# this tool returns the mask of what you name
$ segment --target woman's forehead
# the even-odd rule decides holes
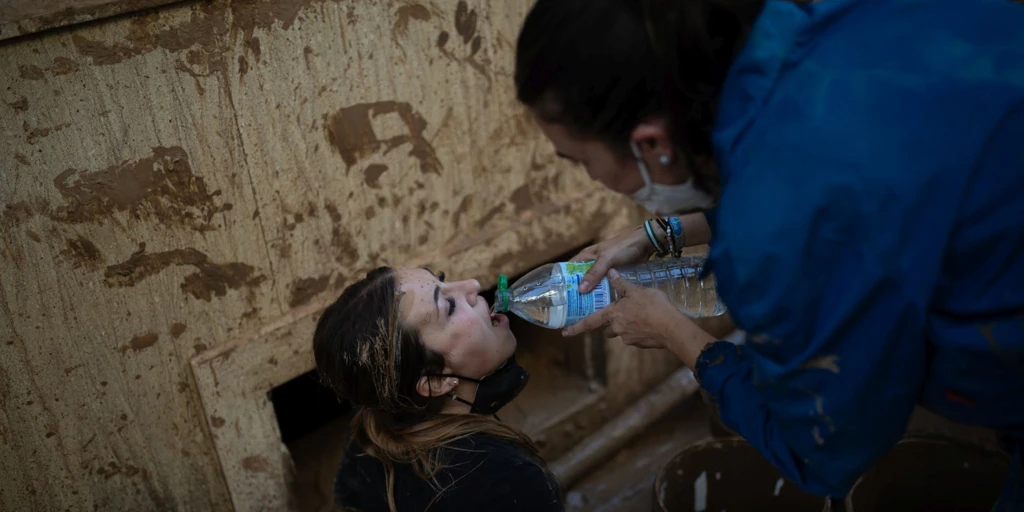
[[[434,303],[434,293],[440,282],[431,272],[425,269],[398,269],[396,273],[399,295],[399,312],[404,324],[412,326],[421,326],[433,320],[436,315],[436,307]]]

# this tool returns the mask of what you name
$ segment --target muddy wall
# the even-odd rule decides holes
[[[0,187],[0,507],[5,510],[146,510],[231,508],[231,499],[212,440],[212,429],[233,427],[206,417],[189,361],[228,342],[240,344],[329,301],[339,289],[376,265],[459,261],[448,273],[492,283],[498,270],[515,273],[591,239],[629,203],[600,191],[580,170],[562,167],[515,102],[511,82],[514,40],[529,1],[457,0],[363,2],[322,0],[192,1],[0,41],[0,111],[3,121]],[[261,466],[241,464],[246,471],[260,472]]]

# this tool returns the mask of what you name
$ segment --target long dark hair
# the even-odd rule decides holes
[[[434,485],[439,494],[445,490],[437,485],[435,475],[447,465],[443,448],[458,440],[477,434],[486,434],[519,444],[539,459],[535,446],[522,432],[484,416],[440,414],[447,396],[424,397],[416,391],[417,381],[426,374],[442,373],[445,365],[444,356],[425,347],[415,330],[402,325],[399,314],[400,291],[393,268],[381,267],[367,274],[365,278],[347,287],[338,299],[326,309],[318,321],[313,341],[315,363],[322,383],[335,391],[339,397],[361,407],[352,422],[352,442],[358,442],[365,452],[383,462],[387,479],[387,495],[390,509],[395,512],[393,463],[410,463],[420,477]]]
[[[642,120],[662,114],[669,120],[673,142],[697,176],[700,186],[717,193],[717,173],[701,163],[712,156],[711,133],[718,97],[731,64],[763,6],[765,0],[538,0],[526,17],[517,42],[515,80],[518,100],[533,109],[544,121],[564,125],[578,135],[604,141],[624,157],[629,155],[628,143],[631,133]]]

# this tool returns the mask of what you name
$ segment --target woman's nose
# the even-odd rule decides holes
[[[473,279],[463,282],[465,283],[467,298],[466,296],[467,303],[471,306],[475,306],[476,302],[479,297],[479,293],[481,288],[480,284],[477,280]]]

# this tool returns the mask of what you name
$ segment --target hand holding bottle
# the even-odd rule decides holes
[[[610,268],[646,261],[655,253],[656,249],[650,237],[653,236],[665,248],[669,247],[666,232],[654,228],[649,236],[642,224],[636,228],[620,233],[614,237],[589,247],[577,254],[571,261],[596,261],[586,274],[579,288],[581,293],[589,293],[605,276]],[[679,242],[679,249],[706,244],[710,241],[711,233],[707,218],[703,213],[699,212],[685,215],[678,218],[685,236],[676,235],[686,242]]]
[[[608,336],[618,337],[627,345],[651,349],[669,349],[691,369],[704,346],[714,342],[715,338],[704,331],[675,307],[663,291],[634,285],[626,280],[615,269],[608,271],[608,280],[620,299],[601,310],[564,329],[563,336],[567,337],[604,327]]]
[[[563,329],[563,336],[570,337],[605,326],[607,337],[620,337],[626,344],[643,348],[665,348],[667,341],[663,320],[680,314],[664,292],[658,289],[644,288],[630,283],[612,268],[607,275],[610,284],[619,297],[617,301],[571,325]]]
[[[621,233],[609,239],[586,248],[571,259],[571,261],[595,261],[594,265],[586,272],[579,287],[580,293],[588,293],[592,291],[595,285],[603,279],[611,268],[645,261],[654,253],[654,249],[648,240],[643,225]]]
[[[507,276],[499,275],[493,310],[500,313],[511,312],[532,323],[546,328],[561,329],[597,312],[619,299],[617,292],[606,279],[602,279],[592,292],[584,294],[579,291],[579,285],[594,261],[552,263],[536,268],[509,286]],[[657,289],[665,293],[672,304],[685,315],[694,318],[716,317],[725,313],[725,307],[718,298],[713,275],[703,275],[704,256],[691,255],[685,257],[654,262],[645,262],[617,267],[615,272],[625,281],[643,288]]]

